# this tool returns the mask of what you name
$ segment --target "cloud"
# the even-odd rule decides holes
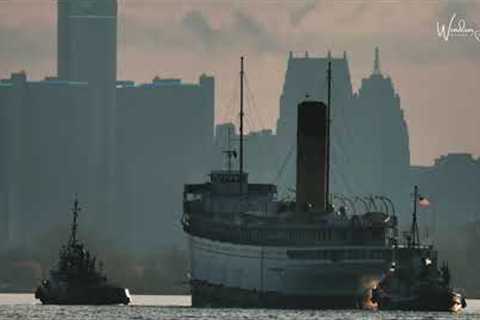
[[[52,30],[45,29],[41,27],[28,31],[18,28],[6,26],[0,27],[0,42],[2,47],[0,49],[0,77],[8,77],[10,73],[22,70],[31,71],[32,69],[36,71],[40,69],[48,73],[43,75],[53,75],[54,72],[52,63],[56,57],[55,34]],[[37,40],[42,38],[42,42]]]
[[[248,43],[249,43],[255,48],[262,52],[267,51],[275,51],[279,50],[282,46],[279,41],[274,34],[270,32],[266,29],[264,25],[257,21],[251,16],[242,11],[236,10],[233,16],[233,22],[231,30],[234,34],[237,34],[241,37]]]
[[[235,51],[243,47],[247,47],[261,52],[278,50],[280,46],[274,35],[268,31],[263,25],[251,16],[240,10],[234,10],[230,19],[218,28],[214,29],[206,16],[198,11],[189,12],[182,20],[182,24],[184,28],[196,36],[197,44],[201,46],[206,50],[210,50]]]
[[[318,1],[319,0],[313,0],[309,1],[305,1],[307,2],[302,6],[298,8],[294,7],[290,14],[290,23],[294,26],[296,26],[301,23],[302,20],[311,12],[317,7]]]
[[[55,13],[55,7],[53,2],[47,0],[45,3],[38,1],[4,1],[0,0],[0,78],[9,77],[11,72],[16,72],[20,70],[26,70],[31,78],[32,72],[38,77],[42,78],[47,75],[52,75],[55,71],[56,46]]]
[[[192,11],[187,13],[182,20],[182,25],[186,30],[190,32],[196,36],[197,43],[201,45],[206,49],[210,48],[214,48],[218,46],[225,41],[222,34],[211,27],[207,19],[201,12],[197,11]]]
[[[121,45],[130,45],[134,44],[140,47],[161,47],[165,50],[189,50],[196,49],[209,54],[223,54],[241,49],[259,52],[269,52],[278,51],[282,46],[275,34],[266,29],[263,24],[242,10],[236,9],[230,12],[229,16],[219,26],[214,27],[210,16],[199,10],[194,9],[187,12],[177,21],[168,20],[154,24],[138,25],[131,25],[128,19],[122,20],[120,24],[129,24],[129,28],[125,27],[124,34],[120,36]]]
[[[480,3],[473,1],[446,1],[441,3],[440,11],[439,14],[439,18],[443,20],[448,20],[454,12],[458,16],[466,18],[469,22],[474,23],[474,19],[478,19],[478,12],[480,8]]]

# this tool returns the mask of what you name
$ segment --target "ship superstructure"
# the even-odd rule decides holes
[[[391,261],[395,239],[396,219],[393,211],[374,209],[354,213],[345,206],[337,208],[332,205],[329,190],[329,142],[331,63],[328,65],[328,103],[307,99],[298,105],[296,199],[288,201],[279,198],[276,186],[272,184],[248,183],[248,175],[243,169],[243,99],[240,103],[240,143],[239,170],[235,170],[229,165],[227,170],[212,171],[208,183],[185,185],[183,227],[188,236],[190,253],[192,306],[315,308],[354,307],[362,302],[363,294],[379,280]],[[241,63],[241,98],[243,95],[243,57]],[[230,151],[225,154],[230,157],[236,153]]]

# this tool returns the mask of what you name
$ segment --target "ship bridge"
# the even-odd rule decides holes
[[[278,211],[278,201],[276,201],[277,189],[275,185],[271,184],[266,184],[248,183],[248,173],[232,170],[217,170],[210,173],[210,182],[199,184],[189,184],[185,185],[184,194],[184,206],[185,212],[208,213],[211,215],[219,215],[224,217],[233,213],[241,213],[260,216],[267,216],[272,215]]]

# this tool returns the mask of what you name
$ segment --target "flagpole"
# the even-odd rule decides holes
[[[414,187],[414,196],[413,205],[414,203],[413,209],[412,224],[411,228],[412,240],[412,245],[415,247],[420,242],[418,229],[417,218],[417,207],[418,191],[418,187],[416,184]]]

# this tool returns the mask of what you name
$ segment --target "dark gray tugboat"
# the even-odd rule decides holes
[[[412,228],[405,245],[395,246],[392,264],[390,269],[372,292],[371,299],[379,310],[402,310],[425,311],[460,311],[466,307],[466,301],[464,295],[454,290],[450,285],[450,270],[445,262],[439,270],[438,266],[437,251],[431,246],[425,246],[420,243],[416,214],[416,205],[418,197],[418,190],[415,185],[415,201],[413,215]]]
[[[80,304],[89,305],[120,304],[128,304],[130,300],[129,290],[115,286],[108,282],[106,277],[96,266],[96,258],[90,254],[83,244],[77,239],[78,219],[78,215],[80,211],[79,202],[75,198],[73,210],[73,220],[70,239],[67,244],[62,246],[59,256],[59,261],[56,267],[50,271],[49,278],[42,281],[41,285],[35,290],[35,298],[39,299],[44,304],[61,304],[76,305]]]

